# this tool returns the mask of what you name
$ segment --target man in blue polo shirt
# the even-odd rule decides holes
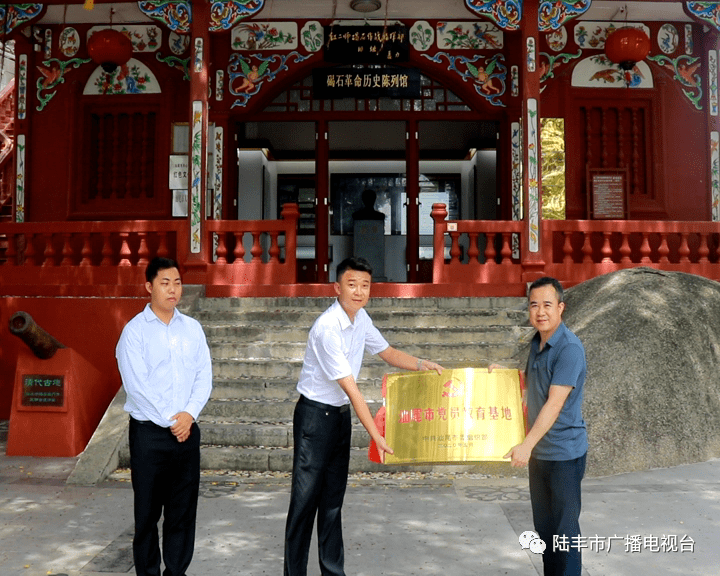
[[[581,508],[581,481],[584,475],[588,445],[586,427],[582,414],[583,387],[586,375],[586,362],[584,348],[580,340],[562,322],[564,307],[562,286],[555,278],[543,277],[530,286],[528,300],[530,322],[537,331],[533,339],[526,369],[528,420],[529,431],[524,441],[511,449],[505,457],[511,459],[512,466],[519,467],[529,465],[529,485],[535,530],[546,545],[543,559],[545,576],[581,576],[581,561],[579,516]]]

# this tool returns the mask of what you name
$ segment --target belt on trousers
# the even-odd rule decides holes
[[[346,404],[339,406],[330,405],[315,401],[307,398],[303,395],[300,395],[299,402],[304,404],[325,410],[330,411],[342,413],[346,412],[350,409],[350,405]]]

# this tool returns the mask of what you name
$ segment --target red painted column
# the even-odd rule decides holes
[[[418,124],[416,120],[408,120],[406,130],[406,191],[407,205],[406,209],[407,225],[406,249],[407,281],[413,283],[418,282],[419,238],[419,159]]]
[[[316,124],[316,153],[315,157],[316,183],[316,209],[315,252],[315,260],[317,268],[316,278],[318,283],[325,283],[329,281],[329,260],[328,256],[329,246],[329,157],[328,126],[326,121],[322,120]]]
[[[542,210],[540,188],[541,177],[540,122],[540,82],[538,42],[539,37],[538,22],[538,5],[534,2],[526,2],[523,6],[524,13],[521,24],[521,39],[524,57],[521,68],[522,125],[523,139],[523,190],[525,211],[524,215],[526,227],[521,247],[521,257],[524,280],[531,281],[543,275],[545,259],[542,237]],[[551,242],[547,249],[553,248]]]
[[[210,21],[210,3],[206,0],[194,1],[191,28],[190,97],[190,142],[188,206],[188,223],[190,230],[188,251],[185,260],[185,265],[189,272],[203,272],[210,259],[210,247],[205,232],[207,182],[208,110],[209,87]]]

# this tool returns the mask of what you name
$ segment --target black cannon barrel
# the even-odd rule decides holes
[[[9,328],[10,332],[21,339],[32,351],[39,359],[48,359],[52,357],[58,349],[66,347],[38,325],[29,314],[23,311],[19,311],[12,315],[9,321]]]

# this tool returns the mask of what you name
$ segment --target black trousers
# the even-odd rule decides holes
[[[193,423],[189,439],[179,443],[169,429],[158,426],[150,422],[141,422],[130,418],[129,443],[131,462],[131,475],[134,497],[135,533],[133,543],[133,552],[136,574],[140,576],[161,576],[158,525],[161,513],[164,517],[162,526],[163,534],[162,559],[165,565],[162,576],[184,576],[193,556],[200,475],[200,432],[197,424]]]
[[[306,576],[309,551],[314,521],[317,514],[318,550],[321,576],[344,576],[344,551],[342,533],[341,510],[346,489],[350,457],[351,415],[349,406],[335,407],[311,401],[302,396],[295,407],[293,428],[294,438],[294,453],[291,495],[285,534],[285,553],[284,576]]]

